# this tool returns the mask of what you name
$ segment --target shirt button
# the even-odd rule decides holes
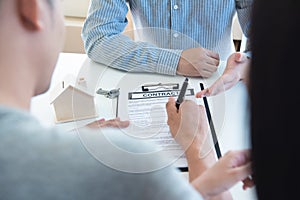
[[[176,10],[179,8],[178,5],[174,5],[173,9],[174,8]]]
[[[176,38],[180,35],[178,33],[174,33],[173,36],[174,37]]]

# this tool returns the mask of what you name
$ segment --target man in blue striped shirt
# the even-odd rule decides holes
[[[206,0],[153,0],[149,1],[143,0],[129,0],[127,5],[126,0],[91,0],[88,15],[83,28],[82,35],[86,51],[89,57],[96,62],[126,71],[139,72],[147,72],[174,75],[178,74],[182,75],[193,76],[209,77],[217,70],[220,60],[226,60],[231,54],[235,52],[232,35],[232,21],[236,12],[244,34],[248,37],[249,22],[251,10],[252,0],[216,0],[212,1]],[[126,34],[122,34],[128,22],[126,16],[128,12],[128,4],[131,11],[135,28],[135,41],[129,38]]]

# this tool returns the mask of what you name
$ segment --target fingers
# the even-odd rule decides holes
[[[250,150],[246,149],[247,150],[228,151],[224,156],[228,156],[231,161],[230,164],[232,168],[234,168],[246,165],[247,164],[251,161]]]
[[[108,120],[107,121],[103,118],[98,120],[97,120],[91,123],[90,123],[87,125],[86,126],[90,128],[95,128],[112,127],[121,128],[125,128],[129,126],[129,121],[121,121],[120,118],[119,118]]]
[[[213,85],[206,89],[197,93],[196,96],[197,98],[201,98],[205,96],[213,96],[221,93],[224,92],[234,86],[241,78],[245,77],[244,73],[243,72],[245,71],[243,66],[247,64],[248,60],[247,56],[245,54],[237,52],[238,53],[234,53],[228,58],[227,63],[227,65],[223,73],[213,84]]]
[[[87,127],[92,128],[99,128],[101,123],[105,121],[105,119],[103,118],[98,120],[97,120],[86,125]]]
[[[190,48],[192,49],[187,49],[182,52],[178,65],[177,72],[177,74],[190,76],[194,77],[198,77],[200,76],[206,78],[211,76],[217,69],[219,65],[220,61],[219,54],[204,48]]]
[[[248,163],[242,166],[235,168],[234,167],[234,171],[236,179],[236,180],[240,181],[239,180],[243,182],[243,190],[245,190],[254,186],[254,181],[251,176],[252,172],[252,166],[251,162]]]
[[[213,73],[217,71],[218,67],[219,66],[215,64],[211,64],[209,61],[210,58],[205,58],[207,59],[202,61],[204,62],[195,63],[190,66],[191,67],[193,68],[190,73],[189,76],[193,77],[197,76],[196,77],[200,76],[204,78],[206,78],[211,77]]]
[[[235,61],[241,63],[239,62],[243,62],[248,60],[247,56],[243,53],[241,53],[237,52],[236,54],[235,52]]]
[[[217,61],[218,61],[218,64],[220,59],[220,58],[218,53],[214,52],[210,50],[206,49],[207,51],[206,50],[207,55]]]
[[[210,93],[208,88],[207,88],[203,90],[198,92],[197,94],[196,92],[196,98],[201,98],[205,97],[210,96]]]
[[[230,151],[226,153],[223,157],[226,159],[226,158],[230,160],[229,165],[232,169],[232,171],[231,172],[236,175],[234,175],[236,180],[239,181],[243,181],[243,188],[245,189],[254,185],[254,183],[251,177],[252,172],[252,168],[251,159],[250,150],[240,150],[238,151]]]
[[[237,162],[237,165],[243,165],[243,164],[251,162],[251,151],[248,149],[244,149],[246,150],[241,150],[239,151],[241,156],[241,160],[240,158],[239,162]]]
[[[207,49],[206,50],[206,55],[207,57],[206,62],[208,65],[208,66],[205,70],[211,73],[215,72],[215,70],[216,72],[220,63],[220,59],[219,54],[214,52]]]
[[[239,178],[237,179],[242,181],[248,178],[252,173],[252,169],[251,162],[248,162],[248,163],[239,167],[234,168],[234,170],[236,174],[236,177]]]
[[[106,119],[102,118],[98,120],[97,120],[94,122],[92,123],[100,123],[106,121],[104,120]]]
[[[168,113],[168,119],[171,119],[175,117],[173,116],[185,114],[190,115],[188,114],[192,112],[190,111],[195,111],[195,109],[200,109],[197,107],[199,107],[194,101],[188,100],[184,100],[181,104],[178,111],[175,105],[175,99],[172,97],[170,97],[169,100],[166,105],[167,115]],[[201,106],[200,107],[201,109]]]
[[[197,93],[196,94],[196,98],[200,98],[212,96],[216,95],[224,91],[224,87],[222,83],[222,80],[220,80],[220,77],[213,85],[208,88],[205,89],[200,91]]]
[[[175,105],[176,103],[175,99],[174,97],[170,97],[168,100],[167,105],[166,103],[166,108],[168,115],[172,115],[173,113],[177,113],[177,109]]]
[[[254,187],[255,184],[253,179],[251,178],[253,177],[248,176],[250,177],[248,177],[242,181],[243,183],[243,189],[246,190],[247,188],[251,188]]]
[[[175,99],[172,97],[170,97],[166,105],[166,109],[168,117],[167,124],[170,126],[172,126],[172,121],[173,121],[175,117],[178,113],[177,109],[175,105]]]
[[[211,71],[209,71],[205,69],[206,70],[198,70],[197,68],[197,73],[200,75],[197,75],[203,78],[208,78],[212,76],[212,74],[217,70]],[[212,67],[210,66],[202,66],[205,67]],[[198,76],[196,75],[190,75],[193,76]]]
[[[205,63],[206,63],[208,67],[205,69],[210,72],[214,72],[218,69],[219,63],[220,61],[211,57],[207,57],[205,61]]]
[[[248,188],[250,188],[254,186],[254,181],[251,175],[252,173],[251,159],[250,150],[244,150],[243,152],[245,157],[244,157],[246,162],[248,162],[248,164],[244,166],[244,169],[243,168],[243,166],[241,170],[246,170],[245,171],[249,172],[249,174],[246,178],[242,180],[243,184],[243,189],[246,190]]]
[[[181,105],[179,109],[179,115],[181,115],[181,118],[185,118],[181,121],[186,121],[186,123],[191,124],[192,122],[193,121],[197,123],[197,124],[201,124],[202,128],[205,129],[204,126],[206,123],[208,126],[208,121],[206,113],[204,106],[200,105],[198,105],[193,101],[189,100],[185,100]]]
[[[192,110],[200,108],[202,106],[198,106],[194,101],[190,100],[184,100],[180,106],[179,110],[181,111],[181,110],[188,113],[191,111],[189,110]]]
[[[120,118],[115,118],[117,119],[113,119],[101,122],[100,125],[100,127],[112,127],[121,128],[125,128],[129,126],[129,121],[121,121]]]
[[[226,90],[230,88],[235,84],[227,78],[227,75],[224,75],[224,74],[216,80],[210,87],[196,93],[196,98],[202,98],[206,96],[206,97],[210,96],[214,96],[226,91]]]

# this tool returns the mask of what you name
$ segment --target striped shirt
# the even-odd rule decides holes
[[[250,24],[250,20],[252,0],[143,0],[129,0],[127,5],[126,0],[91,0],[87,18],[82,31],[82,38],[84,42],[86,52],[91,59],[96,62],[122,70],[136,72],[148,72],[172,75],[175,75],[182,50],[190,48],[203,47],[219,53],[221,60],[226,60],[229,55],[234,51],[234,47],[232,35],[232,21],[236,12],[244,34],[248,38],[248,31]],[[131,11],[135,28],[135,41],[129,38],[126,34],[122,33],[128,23],[126,16],[128,12],[128,4]]]

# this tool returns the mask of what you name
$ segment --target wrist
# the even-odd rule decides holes
[[[180,57],[179,60],[176,71],[176,74],[181,75],[183,75],[182,71],[181,67],[182,69],[181,65],[182,67],[183,63],[182,65],[183,61],[182,59],[184,58]]]
[[[182,50],[172,49],[161,49],[157,63],[156,72],[160,74],[175,75],[177,75],[176,74],[178,67],[179,60],[181,57]]]
[[[206,200],[209,199],[210,199],[210,195],[208,194],[206,186],[210,183],[205,181],[209,181],[204,178],[200,176],[191,183],[194,188],[201,194],[202,198]]]
[[[189,165],[193,165],[193,164],[197,163],[202,166],[200,167],[204,170],[209,168],[214,164],[215,164],[217,160],[214,153],[213,148],[212,149],[211,145],[205,145],[193,144],[188,148],[186,149],[185,154]]]
[[[187,59],[186,61],[184,54],[183,56],[184,51],[182,51],[179,58],[176,72],[178,75],[183,75],[183,73],[184,75],[183,70],[188,63]]]
[[[225,190],[224,192],[218,193],[217,191],[213,191],[216,189],[216,186],[212,185],[210,185],[210,182],[213,181],[204,175],[200,177],[191,183],[194,188],[200,193],[203,199],[208,200],[228,200],[232,200],[233,198],[229,190]],[[217,180],[212,180],[214,181],[216,181]]]

